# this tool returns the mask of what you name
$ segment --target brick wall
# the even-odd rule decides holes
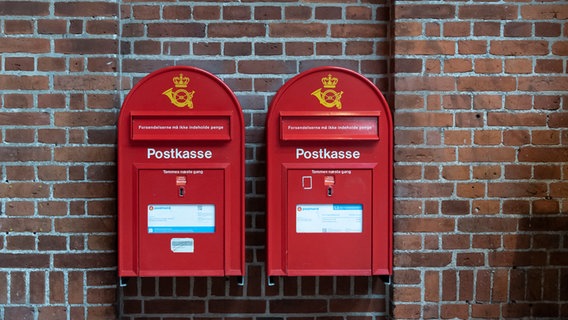
[[[397,1],[394,11],[395,111],[395,232],[394,317],[399,318],[564,318],[568,317],[568,259],[567,172],[568,147],[566,102],[568,89],[567,58],[568,7],[561,1]]]
[[[566,163],[568,156],[565,102],[567,94],[568,8],[564,1],[413,1],[351,0],[259,2],[255,1],[0,1],[0,140],[0,318],[44,320],[63,319],[286,318],[382,319],[390,312],[396,318],[423,318],[568,317],[568,235]],[[293,277],[276,279],[275,286],[267,286],[264,274],[265,182],[264,122],[269,101],[285,81],[305,69],[323,65],[338,65],[358,71],[374,81],[389,98],[395,113],[395,268],[391,309],[382,279],[362,277]],[[237,279],[207,278],[147,278],[127,280],[128,287],[117,289],[116,266],[116,118],[123,98],[139,79],[155,69],[171,65],[192,65],[215,73],[234,90],[246,114],[247,274],[245,286],[237,286]]]

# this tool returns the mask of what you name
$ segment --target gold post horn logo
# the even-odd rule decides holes
[[[189,77],[184,77],[182,73],[177,76],[172,78],[175,88],[179,88],[174,91],[174,88],[170,88],[162,93],[162,94],[167,96],[173,104],[177,107],[188,107],[191,109],[193,108],[193,104],[192,99],[195,91],[188,91],[183,88],[187,88],[188,84],[190,81]]]
[[[334,90],[339,80],[328,73],[328,76],[321,79],[323,86],[326,90],[324,91],[320,88],[310,94],[314,96],[318,99],[319,103],[327,108],[331,108],[335,107],[338,109],[342,108],[341,98],[343,93],[343,91],[338,92]]]

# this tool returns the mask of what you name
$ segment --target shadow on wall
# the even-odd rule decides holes
[[[289,316],[332,317],[371,315],[376,319],[387,319],[385,300],[385,284],[380,277],[278,277],[274,286],[268,286],[262,266],[250,266],[244,285],[239,285],[238,278],[211,277],[149,278],[129,278],[119,290],[119,309],[120,319],[138,319],[169,316],[175,318],[224,317],[231,315],[240,318],[284,318]]]

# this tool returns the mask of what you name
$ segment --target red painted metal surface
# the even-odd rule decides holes
[[[242,111],[236,97],[224,83],[208,72],[192,67],[169,67],[154,72],[141,79],[125,99],[118,120],[118,232],[119,276],[227,276],[244,274],[244,130]]]
[[[270,105],[267,121],[267,272],[269,276],[288,275],[292,276],[325,275],[386,275],[392,273],[392,224],[393,130],[390,110],[382,94],[371,82],[358,73],[340,67],[322,67],[305,71],[289,81],[280,89]]]

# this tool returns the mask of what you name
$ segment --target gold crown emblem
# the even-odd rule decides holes
[[[324,88],[335,88],[338,82],[338,78],[332,77],[331,73],[330,75],[329,73],[328,76],[321,79],[321,83],[322,82]]]
[[[189,77],[185,77],[180,73],[179,77],[173,77],[172,80],[176,88],[186,88],[188,84],[190,81]]]

